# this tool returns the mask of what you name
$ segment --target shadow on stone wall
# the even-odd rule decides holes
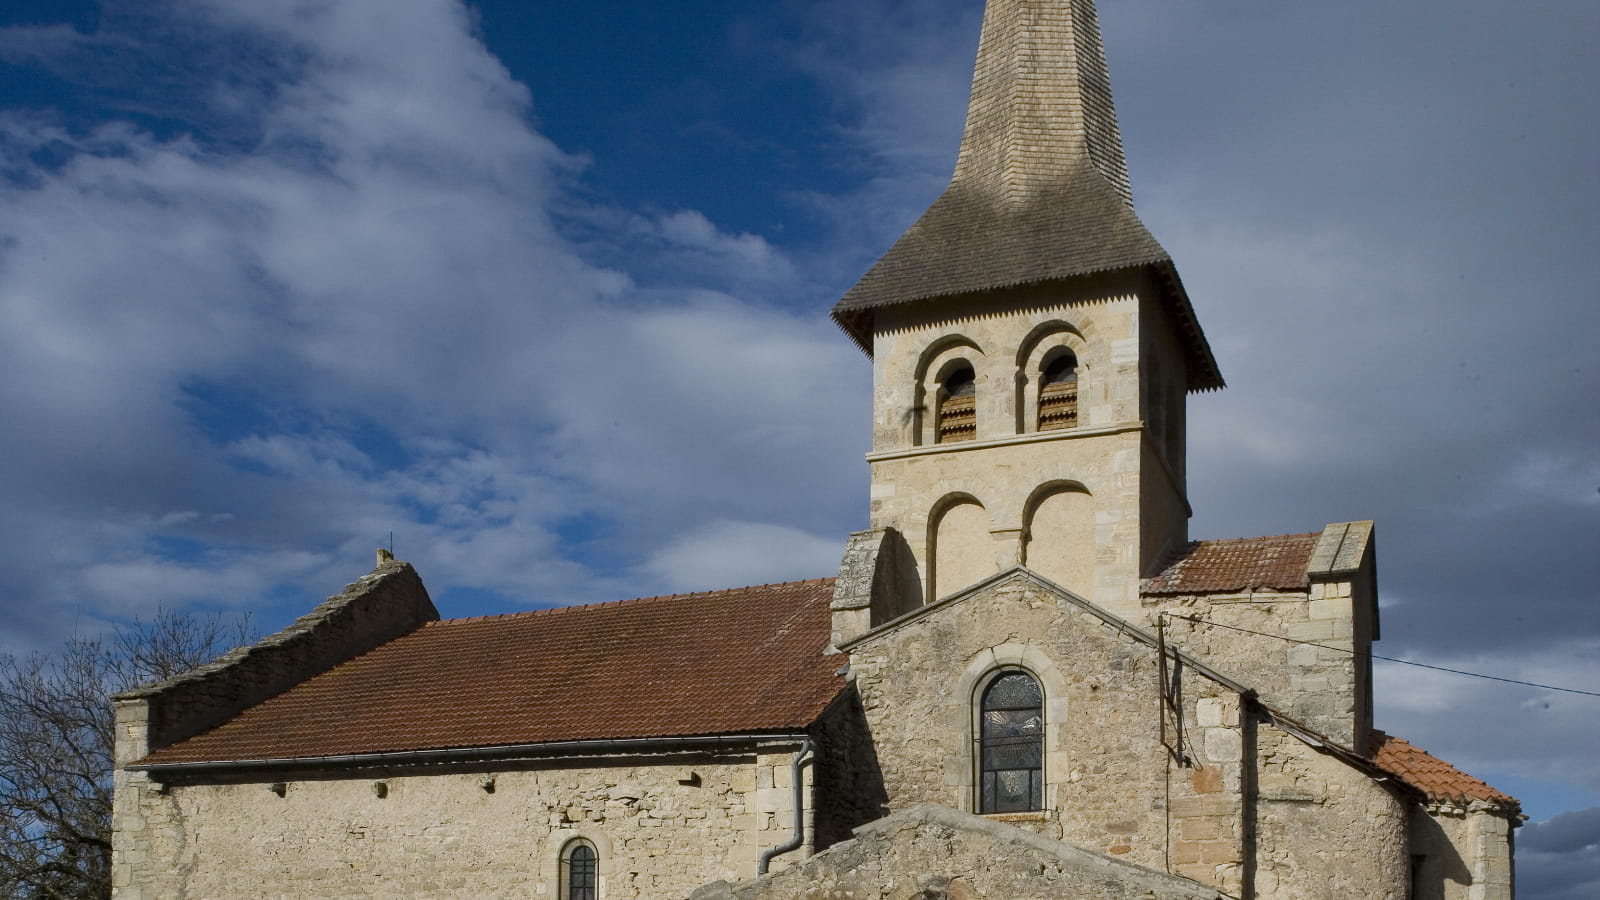
[[[817,747],[813,775],[813,799],[815,811],[815,850],[820,851],[850,837],[853,829],[887,815],[888,796],[871,733],[859,695],[852,683],[833,703],[813,727],[812,734]]]

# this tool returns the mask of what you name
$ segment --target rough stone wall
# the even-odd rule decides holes
[[[1028,900],[1069,897],[1084,900],[1223,900],[1220,894],[1196,884],[1052,841],[1012,826],[929,804],[915,807],[859,829],[855,837],[783,873],[741,884],[711,884],[692,894],[692,900],[822,900],[827,897],[860,900]]]
[[[1167,641],[1255,689],[1263,703],[1288,714],[1354,750],[1358,709],[1366,706],[1357,696],[1367,688],[1364,682],[1358,690],[1354,637],[1349,618],[1340,618],[1324,599],[1324,593],[1349,589],[1347,585],[1314,585],[1316,593],[1256,592],[1226,595],[1147,598],[1143,624],[1153,629],[1161,611],[1170,612],[1165,625]],[[1320,643],[1323,647],[1292,643],[1279,638]],[[1194,617],[1217,625],[1198,624],[1180,617]]]
[[[1038,676],[1045,693],[1045,812],[996,817],[1051,838],[1242,895],[1261,869],[1274,866],[1292,886],[1282,897],[1401,896],[1406,880],[1402,805],[1361,771],[1258,721],[1257,707],[1229,680],[1214,678],[1190,663],[1172,663],[1168,676],[1181,717],[1162,712],[1156,648],[1119,632],[1116,624],[1018,571],[965,597],[939,603],[851,645],[852,671],[876,745],[891,810],[929,801],[969,812],[975,809],[974,703],[985,673],[1014,664]],[[1285,808],[1253,804],[1258,789]],[[1306,883],[1330,886],[1324,893],[1291,891]],[[1304,781],[1304,799],[1284,786]],[[1350,855],[1329,848],[1356,847]]]
[[[238,897],[325,898],[418,896],[467,898],[556,896],[559,854],[569,840],[583,836],[598,848],[603,896],[611,900],[683,896],[708,880],[752,878],[759,854],[793,834],[790,750],[740,758],[686,757],[500,771],[435,774],[368,773],[365,777],[283,781],[281,797],[270,782],[174,785],[164,790],[133,773],[135,801],[117,807],[114,877],[118,899]],[[809,853],[805,847],[773,862],[775,872]]]
[[[239,712],[345,661],[439,617],[418,575],[407,562],[381,561],[378,567],[283,630],[253,645],[234,650],[214,662],[168,680],[118,695],[119,714],[126,722],[118,730],[119,738],[130,738],[142,727],[142,746],[119,747],[118,758],[133,759],[227,721]]]
[[[982,559],[984,572],[1000,571],[1023,562],[1029,538],[1048,542],[1048,534],[1030,535],[1029,517],[1044,492],[1058,487],[1087,490],[1093,505],[1093,536],[1081,550],[1093,557],[1091,578],[1067,588],[1115,612],[1132,616],[1139,610],[1138,583],[1169,545],[1184,538],[1188,516],[1180,481],[1163,466],[1159,478],[1143,473],[1146,461],[1140,373],[1143,331],[1170,329],[1158,304],[1141,299],[1159,294],[1146,274],[1129,272],[1084,278],[1068,283],[881,309],[874,344],[875,416],[872,468],[871,527],[896,529],[905,536],[930,601],[967,586],[929,577],[931,530],[945,503],[968,498],[981,504],[988,516],[988,545],[962,550]],[[972,363],[976,377],[977,439],[949,444],[934,443],[933,422],[940,374],[957,360]],[[1056,347],[1067,347],[1078,357],[1078,426],[1070,430],[1037,430],[1037,396],[1043,358]],[[1169,418],[1181,428],[1181,413]]]
[[[887,796],[872,737],[859,696],[852,688],[843,692],[810,730],[815,748],[812,766],[814,835],[812,843],[816,849],[823,849],[848,838],[854,829],[888,813]]]
[[[1269,724],[1262,724],[1257,737],[1257,796],[1255,812],[1257,896],[1265,900],[1341,900],[1357,896],[1377,900],[1405,900],[1408,896],[1410,858],[1406,802],[1361,771],[1318,751]]]
[[[966,811],[974,810],[975,763],[972,743],[975,693],[985,674],[1003,666],[1018,665],[1038,676],[1046,695],[1046,812],[1001,817],[1027,830],[1162,871],[1176,871],[1224,887],[1240,882],[1245,822],[1241,794],[1244,741],[1237,692],[1191,672],[1182,676],[1186,769],[1163,747],[1156,652],[1121,635],[1106,621],[1019,572],[972,596],[937,605],[850,648],[852,671],[876,745],[890,809],[931,802]],[[1169,744],[1176,747],[1176,724],[1169,721]]]
[[[1510,900],[1514,895],[1512,822],[1504,813],[1485,804],[1463,805],[1445,803],[1415,804],[1411,809],[1410,824],[1411,853],[1416,860],[1416,888],[1412,900]]]
[[[1317,546],[1342,545],[1357,558],[1329,562],[1327,568],[1312,572],[1307,592],[1255,591],[1233,594],[1144,597],[1144,612],[1134,620],[1152,629],[1164,617],[1168,641],[1255,689],[1263,703],[1293,717],[1351,750],[1364,751],[1371,726],[1371,643],[1377,636],[1375,581],[1370,546],[1371,523],[1342,523],[1328,526]],[[1353,529],[1358,532],[1354,538],[1345,537]],[[1215,624],[1196,623],[1185,616]]]

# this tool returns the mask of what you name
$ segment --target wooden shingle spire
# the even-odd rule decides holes
[[[959,160],[949,188],[833,308],[834,319],[870,354],[874,311],[891,305],[1058,280],[1101,272],[1149,266],[1157,269],[1181,329],[1187,336],[1191,390],[1222,387],[1222,380],[1168,255],[1135,215],[1094,0],[988,0]]]

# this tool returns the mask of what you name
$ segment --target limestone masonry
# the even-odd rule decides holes
[[[848,537],[837,577],[474,619],[441,620],[415,570],[380,553],[378,567],[284,631],[198,670],[118,697],[113,875],[118,898],[542,897],[557,900],[827,898],[1024,900],[1051,897],[1509,900],[1517,801],[1372,724],[1371,651],[1380,634],[1372,522],[1311,523],[1304,534],[1198,541],[1189,537],[1186,396],[1223,387],[1222,375],[1172,261],[1136,217],[1092,0],[989,0],[959,162],[949,188],[835,307],[833,317],[873,360],[874,390],[867,528]]]

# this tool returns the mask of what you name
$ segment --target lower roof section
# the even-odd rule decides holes
[[[811,725],[844,687],[842,655],[823,653],[829,641],[832,578],[572,607],[501,616],[431,622],[341,664],[247,710],[218,727],[152,752],[138,766],[286,760],[642,738],[791,733]]]

